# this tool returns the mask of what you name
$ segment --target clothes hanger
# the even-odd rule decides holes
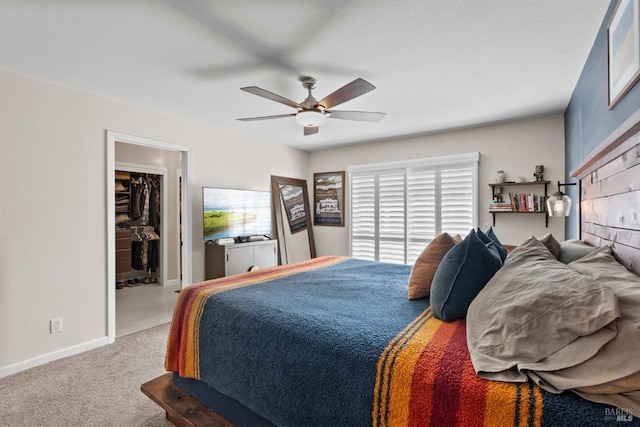
[[[143,240],[143,239],[138,233],[138,227],[136,226],[133,227],[134,231],[134,236],[132,236],[132,238],[135,237],[135,240],[139,242]]]
[[[160,236],[152,229],[150,233],[152,235],[152,239],[155,240],[159,240],[160,238]]]

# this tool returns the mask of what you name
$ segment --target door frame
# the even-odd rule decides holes
[[[106,188],[107,218],[106,224],[107,230],[107,275],[106,282],[107,302],[106,306],[108,343],[114,343],[116,336],[116,317],[115,254],[115,143],[118,142],[171,151],[177,151],[181,153],[183,233],[183,243],[181,249],[183,262],[181,287],[184,288],[192,283],[192,224],[190,184],[191,180],[191,164],[192,160],[191,147],[163,141],[107,130],[106,134],[107,146]]]
[[[178,279],[182,284],[182,275],[185,268],[183,253],[184,240],[183,237],[184,230],[182,226],[183,222],[184,215],[184,211],[182,211],[183,206],[182,179],[182,169],[176,169],[176,187],[179,191],[178,198],[179,203],[176,206],[177,229],[178,241],[180,248],[178,255],[178,265],[180,270],[178,272]]]

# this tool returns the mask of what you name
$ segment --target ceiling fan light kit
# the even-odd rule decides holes
[[[297,113],[296,118],[297,123],[302,126],[307,127],[316,127],[322,125],[326,121],[326,117],[322,112],[309,110],[305,111],[304,110]]]
[[[314,98],[311,91],[316,87],[316,79],[303,75],[300,80],[304,88],[308,90],[308,96],[303,102],[297,103],[281,96],[255,86],[240,88],[242,90],[297,109],[297,113],[237,119],[243,121],[254,121],[295,116],[297,123],[304,127],[304,136],[318,133],[318,127],[324,123],[328,117],[337,119],[376,122],[382,120],[386,114],[378,112],[335,110],[328,109],[355,98],[375,89],[373,85],[363,79],[359,78],[337,90],[319,101]]]

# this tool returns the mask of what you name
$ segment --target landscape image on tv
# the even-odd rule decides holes
[[[231,237],[241,237],[271,234],[271,197],[269,191],[259,191],[215,188],[203,187],[203,224],[205,241]]]

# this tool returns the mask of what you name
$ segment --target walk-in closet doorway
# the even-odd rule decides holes
[[[177,290],[192,283],[191,266],[192,262],[190,195],[189,191],[190,173],[190,147],[108,131],[107,136],[107,230],[108,242],[107,295],[108,338],[111,343],[116,337],[152,326],[154,321],[165,323],[172,312]],[[147,197],[152,193],[157,196],[157,206],[151,203],[151,219],[148,210],[142,217],[140,211],[134,213],[131,197],[139,197],[143,185]],[[134,242],[136,236],[141,235],[144,248],[144,258],[140,259],[140,244]],[[130,235],[131,245],[126,252],[122,250],[126,242],[125,234]],[[130,278],[129,287],[123,289],[121,284],[126,283]]]
[[[116,255],[116,290],[153,283],[162,286],[179,285],[179,254],[178,219],[173,209],[173,215],[169,215],[169,206],[175,206],[179,201],[177,187],[167,185],[167,178],[178,173],[175,164],[179,162],[179,153],[116,142],[115,199]],[[160,165],[124,162],[122,160],[143,162],[155,158]]]

